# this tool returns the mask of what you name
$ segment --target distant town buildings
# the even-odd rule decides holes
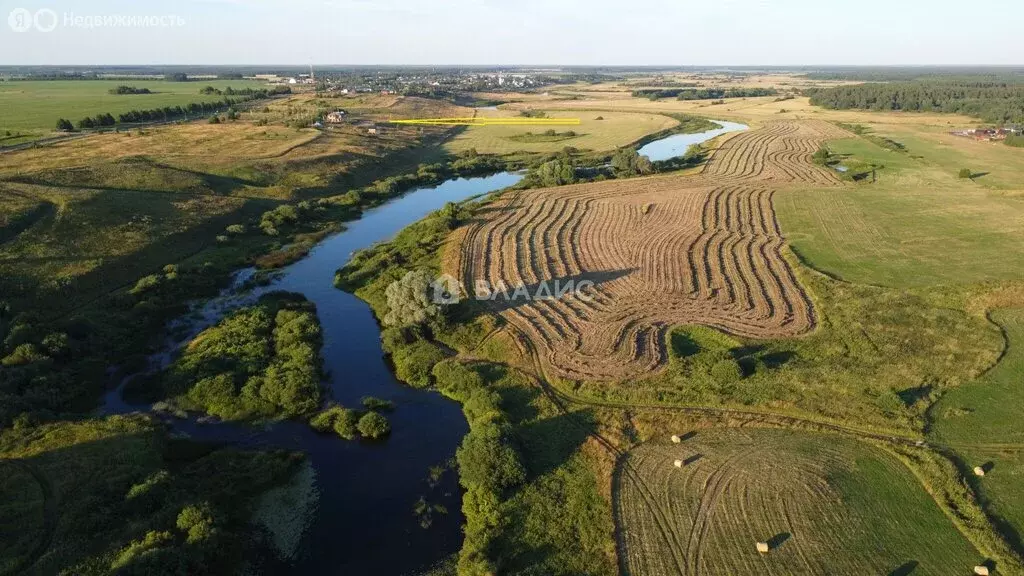
[[[1018,135],[1022,134],[1022,127],[1018,125],[1015,125],[1002,128],[980,128],[954,131],[950,133],[956,136],[972,138],[981,141],[999,141],[1004,140],[1011,135]]]

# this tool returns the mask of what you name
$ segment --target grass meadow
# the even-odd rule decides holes
[[[214,102],[224,99],[222,95],[198,93],[202,87],[209,86],[222,90],[228,87],[236,89],[266,87],[264,82],[241,80],[219,80],[184,82],[121,79],[117,80],[16,81],[0,81],[0,136],[9,131],[16,133],[28,133],[41,136],[53,131],[59,118],[65,118],[75,122],[85,117],[106,113],[115,115],[135,110],[182,106],[195,102]],[[108,91],[122,85],[151,89],[152,94],[116,95]]]
[[[812,433],[764,429],[710,429],[693,432],[680,444],[669,443],[666,436],[634,447],[621,462],[617,476],[616,505],[625,543],[625,563],[632,574],[862,574],[942,575],[969,572],[980,560],[978,552],[922,488],[913,473],[894,456],[854,439]],[[768,542],[771,551],[759,555],[755,542]]]
[[[493,126],[471,127],[447,144],[446,148],[455,154],[473,148],[482,154],[507,154],[524,151],[534,153],[557,152],[568,146],[583,150],[605,152],[632,143],[647,135],[671,128],[679,123],[676,119],[656,114],[582,111],[578,112],[546,111],[546,118],[579,118],[582,122],[577,126]],[[578,136],[548,141],[527,138],[527,133],[531,131],[535,135],[543,134],[549,128],[561,134],[572,130]],[[481,111],[481,115],[504,117],[517,117],[517,113],[503,110],[493,111]]]
[[[932,422],[930,435],[933,440],[951,446],[969,467],[981,466],[988,470],[984,478],[973,478],[973,482],[991,511],[1010,526],[1008,532],[1019,542],[1024,529],[1024,429],[1021,425],[1020,410],[1024,395],[1024,308],[997,310],[991,316],[1003,329],[1007,338],[1007,348],[999,364],[977,381],[967,383],[948,393],[930,410]]]
[[[1018,180],[1024,167],[1024,150],[967,141],[962,143],[986,160],[969,162],[956,153],[922,145],[924,132],[916,132],[916,138],[906,138],[898,131],[877,132],[906,145],[907,153],[893,152],[862,138],[833,141],[828,147],[845,161],[854,160],[879,165],[878,182],[846,186],[841,188],[785,190],[776,195],[776,208],[783,230],[794,249],[809,265],[846,281],[897,287],[917,287],[941,284],[968,284],[987,281],[1010,280],[1024,278],[1024,194],[988,187],[989,183]],[[972,164],[991,173],[975,180],[959,179],[956,175],[961,164]],[[1015,163],[1004,157],[1008,154],[1020,157]]]

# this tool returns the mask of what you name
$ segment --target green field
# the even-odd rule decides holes
[[[984,559],[946,517],[908,468],[893,456],[855,440],[812,433],[777,430],[702,429],[679,444],[671,444],[666,436],[633,449],[622,462],[617,475],[616,506],[623,538],[627,573],[638,575],[681,574],[900,574],[929,575],[967,574]],[[755,542],[768,542],[772,550],[763,555],[756,552]],[[676,459],[685,462],[681,469],[674,466]]]
[[[831,142],[829,146],[834,153],[881,165],[878,184],[849,185],[843,188],[786,190],[776,195],[776,207],[783,230],[796,252],[813,267],[850,282],[900,287],[972,283],[993,280],[1013,280],[1024,277],[1024,196],[983,186],[989,175],[975,182],[955,178],[958,167],[968,161],[934,154],[930,149],[907,139],[908,154],[889,151],[861,138]],[[1004,146],[979,145],[990,162],[1005,162],[1004,153],[1019,153],[1019,162],[1005,164],[1003,170],[1019,171],[1024,164],[1024,152]],[[972,164],[985,168],[979,160]]]
[[[53,131],[58,118],[66,118],[74,122],[86,117],[109,113],[115,116],[133,110],[151,109],[190,104],[194,102],[214,102],[224,99],[222,95],[203,95],[198,92],[206,85],[221,89],[229,87],[237,89],[266,87],[264,82],[241,80],[219,80],[184,82],[149,80],[77,80],[73,81],[0,81],[0,138],[8,131],[15,133],[27,133],[40,136]],[[120,85],[151,89],[152,94],[130,95],[112,95],[108,91]]]
[[[665,115],[634,113],[582,111],[578,112],[549,111],[545,112],[546,118],[579,118],[581,123],[577,126],[479,126],[471,127],[447,144],[446,148],[456,154],[473,148],[482,154],[507,154],[517,152],[557,152],[568,146],[582,150],[607,151],[630,144],[647,135],[668,129],[679,124],[676,120]],[[550,138],[541,136],[548,128],[562,134],[572,130],[578,136],[569,138],[564,137]],[[509,111],[488,111],[487,115],[502,116],[515,116]],[[533,137],[527,136],[528,131],[533,133]]]
[[[1021,425],[1020,411],[1024,396],[1024,309],[995,311],[991,316],[1004,329],[1008,340],[1006,353],[997,366],[977,381],[965,384],[945,395],[932,409],[933,426],[930,434],[935,441],[952,446],[969,467],[982,466],[990,469],[984,478],[976,478],[975,483],[994,514],[1007,522],[1019,538],[1024,531],[1024,429]]]

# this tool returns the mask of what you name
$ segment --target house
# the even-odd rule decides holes
[[[344,122],[346,113],[344,110],[337,110],[328,113],[325,117],[326,123],[336,124]]]

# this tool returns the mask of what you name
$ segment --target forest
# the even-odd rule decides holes
[[[1013,81],[1009,80],[993,81],[967,78],[950,80],[927,80],[878,84],[861,84],[808,91],[812,104],[832,109],[863,109],[881,111],[912,111],[958,113],[977,117],[989,123],[1002,124],[1024,122],[1024,80]]]

